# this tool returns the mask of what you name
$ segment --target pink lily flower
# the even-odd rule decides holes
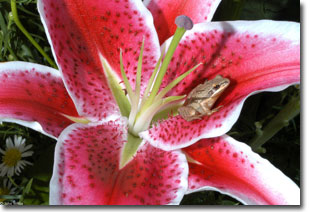
[[[125,205],[150,204],[179,204],[185,194],[202,190],[215,190],[231,196],[246,204],[300,204],[300,191],[297,185],[274,166],[254,152],[246,145],[226,135],[239,116],[243,103],[247,97],[261,91],[279,91],[289,86],[300,82],[300,53],[299,24],[290,22],[254,21],[210,22],[220,0],[177,1],[169,0],[154,0],[143,3],[139,0],[88,0],[38,0],[38,9],[60,71],[45,66],[22,62],[0,63],[0,120],[15,122],[32,128],[57,139],[54,168],[50,186],[50,204],[121,204]],[[179,115],[168,115],[173,108],[179,107],[192,89],[206,80],[215,78],[218,74],[231,81],[214,106],[221,106],[217,112],[188,122]],[[187,15],[195,23],[193,29],[184,32],[190,23],[185,18],[178,28],[173,22],[178,15]],[[185,73],[183,81],[174,86],[170,86],[175,78]],[[160,114],[168,116],[164,120],[154,121]],[[166,55],[160,60],[161,51]],[[176,30],[175,36],[169,39]]]

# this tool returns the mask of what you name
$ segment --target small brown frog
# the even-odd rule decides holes
[[[215,103],[220,96],[223,92],[230,84],[230,80],[219,75],[218,74],[215,78],[209,81],[207,80],[203,83],[194,88],[188,95],[186,100],[183,106],[178,109],[179,114],[187,121],[191,121],[196,119],[200,119],[201,117],[206,115],[210,115],[218,110],[222,106],[212,109],[212,108]]]

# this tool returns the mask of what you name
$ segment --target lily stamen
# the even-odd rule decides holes
[[[169,84],[159,93],[160,86],[167,70],[168,66],[177,47],[179,43],[185,32],[193,27],[192,21],[186,16],[178,16],[175,22],[178,27],[166,54],[162,62],[163,55],[162,54],[156,65],[153,73],[149,81],[146,89],[141,101],[140,100],[140,87],[142,67],[142,59],[144,47],[144,38],[142,43],[141,48],[140,54],[138,62],[136,80],[135,90],[132,89],[129,83],[129,81],[125,73],[122,58],[122,51],[120,51],[120,67],[122,74],[123,80],[127,90],[129,99],[131,103],[131,110],[128,122],[129,126],[129,130],[132,134],[137,136],[139,132],[148,129],[152,119],[155,114],[160,111],[161,108],[167,104],[171,104],[171,102],[179,100],[186,96],[168,98],[170,99],[162,99],[169,91],[188,75],[193,71],[198,68],[201,64],[199,64],[194,67],[177,78]]]

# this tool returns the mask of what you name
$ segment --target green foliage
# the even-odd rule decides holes
[[[45,59],[41,55],[33,46],[31,43],[18,28],[14,22],[12,16],[11,9],[10,0],[0,0],[0,62],[7,61],[27,61],[47,65],[49,65]],[[17,9],[19,14],[19,18],[23,25],[34,39],[51,58],[51,49],[46,37],[43,26],[36,8],[36,0],[17,0]]]
[[[294,21],[298,22],[300,19],[300,1],[296,0],[222,0],[222,1],[214,16],[213,20],[223,21],[224,20],[255,20],[264,19],[279,20]]]

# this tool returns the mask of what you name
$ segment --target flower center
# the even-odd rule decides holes
[[[16,165],[19,160],[20,162],[21,156],[22,156],[20,151],[16,148],[11,148],[7,150],[2,158],[3,162],[6,166],[12,167]]]
[[[189,70],[185,72],[167,85],[167,86],[159,91],[164,77],[174,53],[179,43],[185,32],[193,27],[192,21],[186,16],[178,16],[175,21],[177,28],[175,33],[171,41],[165,56],[161,55],[148,82],[147,86],[142,97],[141,96],[141,83],[142,63],[144,44],[144,39],[142,43],[140,54],[138,59],[135,89],[132,88],[126,75],[123,64],[122,51],[120,48],[120,68],[123,82],[125,86],[127,95],[125,93],[113,73],[114,73],[106,60],[102,56],[101,61],[103,66],[112,92],[119,107],[120,111],[123,116],[128,117],[128,132],[127,141],[123,148],[120,163],[120,168],[124,167],[133,157],[143,140],[139,138],[139,133],[146,130],[150,127],[152,119],[154,121],[154,116],[158,115],[166,108],[172,108],[176,109],[181,106],[180,104],[186,96],[173,96],[165,97],[167,93],[189,74],[201,65],[201,63]]]
[[[178,16],[175,22],[178,26],[167,51],[164,57],[162,55],[159,59],[152,74],[142,97],[140,99],[140,87],[142,67],[142,61],[144,45],[144,40],[143,40],[137,67],[136,81],[135,90],[132,89],[124,70],[122,57],[122,53],[120,50],[120,62],[122,75],[131,106],[131,110],[128,118],[129,128],[129,132],[136,136],[141,132],[148,129],[155,115],[157,114],[165,108],[176,108],[180,106],[180,102],[184,99],[185,95],[179,96],[174,96],[164,97],[168,92],[201,64],[199,64],[181,75],[174,80],[159,92],[163,79],[173,55],[181,39],[185,32],[193,27],[192,21],[186,16]]]

